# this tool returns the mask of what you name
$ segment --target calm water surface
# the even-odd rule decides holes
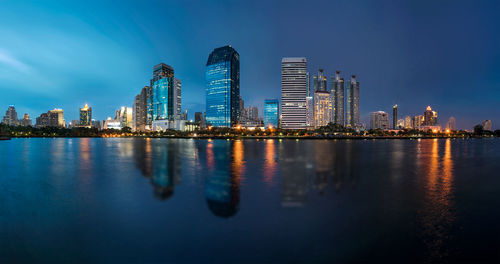
[[[244,140],[240,141],[175,139],[83,139],[16,139],[0,142],[0,262],[99,262],[240,263],[356,263],[360,262],[409,263],[500,262],[500,140],[488,139],[324,141],[320,140]]]

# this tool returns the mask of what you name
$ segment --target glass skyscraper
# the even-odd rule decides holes
[[[277,99],[269,99],[264,101],[264,124],[266,128],[269,127],[276,128],[278,127],[279,113],[279,103]]]
[[[360,125],[359,94],[359,82],[356,81],[356,76],[352,74],[351,79],[346,88],[347,92],[347,97],[346,101],[347,105],[346,110],[346,127],[356,127]]]
[[[235,49],[230,46],[224,46],[213,50],[210,54],[206,66],[206,122],[216,127],[229,127],[236,124],[240,118],[240,78],[239,55]]]
[[[334,124],[337,124],[343,126],[345,125],[344,120],[344,79],[340,77],[340,71],[336,71],[336,74],[334,78],[332,78],[332,94],[331,92],[333,99],[332,120]]]

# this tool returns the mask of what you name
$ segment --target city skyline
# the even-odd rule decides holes
[[[496,23],[492,23],[498,2],[484,2],[480,7],[471,2],[433,3],[433,9],[424,8],[431,2],[398,3],[393,1],[386,11],[367,2],[350,3],[341,1],[335,5],[347,11],[338,18],[321,17],[318,21],[308,19],[294,30],[302,30],[305,35],[295,44],[291,40],[296,38],[291,27],[278,23],[276,18],[288,14],[298,14],[305,5],[293,1],[280,9],[279,3],[271,3],[263,9],[265,3],[224,2],[219,4],[198,2],[186,3],[166,2],[152,6],[125,2],[115,11],[116,6],[109,3],[51,3],[44,5],[37,3],[29,5],[12,2],[5,4],[0,12],[0,31],[6,40],[0,47],[0,90],[3,94],[0,103],[1,110],[15,104],[18,113],[36,117],[48,109],[63,108],[68,121],[78,118],[79,107],[87,103],[93,107],[93,116],[100,121],[111,115],[121,105],[132,106],[134,97],[150,77],[151,66],[163,62],[174,67],[183,87],[183,109],[189,109],[189,119],[193,119],[193,113],[205,110],[205,98],[196,95],[205,92],[204,70],[207,54],[216,47],[231,44],[241,54],[241,95],[248,104],[258,106],[262,112],[265,98],[280,98],[280,60],[284,57],[302,56],[308,59],[308,70],[312,76],[321,67],[329,78],[337,69],[346,74],[355,73],[363,84],[361,99],[361,122],[367,126],[370,112],[382,110],[390,113],[392,105],[398,103],[398,116],[421,112],[422,106],[431,105],[440,111],[440,125],[444,127],[449,117],[456,117],[457,128],[469,129],[485,120],[492,120],[494,130],[499,122],[498,87],[499,52],[494,47],[498,46],[500,38],[492,33]],[[334,28],[338,37],[320,36],[321,42],[311,40],[321,28]],[[204,9],[220,15],[229,9],[239,11],[224,18],[209,19]],[[150,22],[142,11],[169,13]],[[11,15],[22,8],[29,19],[20,22]],[[470,86],[481,86],[481,93],[469,93]],[[458,34],[464,30],[471,30],[467,37]],[[311,26],[316,23],[322,24],[319,30]],[[325,11],[335,4],[325,3]],[[461,20],[462,14],[467,14],[469,20]],[[370,40],[367,48],[359,45]],[[251,20],[259,15],[263,21]],[[33,38],[39,40],[34,44],[28,40]],[[79,67],[69,67],[77,61]],[[393,25],[394,18],[401,25]],[[424,26],[418,26],[425,17]],[[369,11],[370,17],[362,18]],[[346,16],[352,17],[347,24]],[[342,28],[334,27],[341,22]]]

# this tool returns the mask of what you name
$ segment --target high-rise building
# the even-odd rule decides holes
[[[64,111],[61,109],[56,109],[58,108],[51,110],[50,109],[47,113],[43,113],[40,115],[41,116],[36,118],[36,126],[39,127],[65,127],[66,125],[64,118]]]
[[[9,106],[3,119],[2,122],[4,124],[12,126],[18,125],[18,120],[17,113],[14,106],[12,105],[10,106]]]
[[[373,129],[380,129],[385,130],[389,129],[389,120],[388,115],[386,112],[382,111],[378,111],[376,112],[372,112],[370,115],[370,128]]]
[[[48,113],[43,113],[38,117],[36,119],[36,127],[45,127],[49,126],[49,118]]]
[[[174,86],[174,70],[171,66],[161,63],[154,67],[153,76],[151,83],[152,91],[150,100],[151,102],[149,111],[151,115],[151,121],[162,120],[169,120],[174,118],[174,111],[176,103],[175,104],[174,95],[175,91]]]
[[[80,108],[80,115],[79,126],[86,127],[91,127],[92,125],[92,108],[87,105],[89,104],[84,104],[86,105],[82,108]]]
[[[482,123],[483,129],[486,131],[491,131],[492,129],[492,121],[490,120],[484,120]]]
[[[356,81],[356,75],[352,75],[350,81],[347,86],[346,90],[347,96],[346,101],[347,105],[346,110],[346,127],[356,127],[360,126],[360,116],[359,93],[359,82]]]
[[[25,113],[23,117],[23,118],[20,123],[21,123],[22,126],[30,126],[32,125],[32,121],[29,116],[29,114]]]
[[[288,57],[282,59],[281,65],[282,67],[282,72],[281,88],[282,98],[281,102],[282,106],[282,114],[281,127],[284,129],[305,129],[307,118],[306,99],[308,91],[307,76],[307,62],[306,58],[296,58]]]
[[[279,123],[279,104],[278,99],[268,99],[264,101],[264,124],[266,128],[277,128]]]
[[[422,129],[422,128],[424,125],[425,118],[424,115],[417,115],[419,116],[414,116],[412,120],[412,127],[415,129]]]
[[[405,116],[404,121],[404,128],[407,129],[412,129],[413,127],[412,122],[412,118],[409,116]]]
[[[147,114],[148,90],[151,88],[148,86],[144,86],[141,90],[140,94],[136,95],[134,99],[133,108],[133,130],[142,132],[146,131],[147,119]]]
[[[333,107],[333,111],[332,120],[334,124],[337,124],[343,126],[345,125],[344,120],[344,79],[340,77],[340,71],[336,71],[335,77],[332,78],[332,87]]]
[[[240,119],[240,60],[238,52],[230,46],[224,46],[213,50],[208,57],[205,76],[206,80],[206,122],[216,127],[229,127],[238,123]]]
[[[332,119],[331,115],[333,106],[332,105],[332,98],[329,92],[325,91],[314,91],[314,119],[316,128],[328,125]]]
[[[204,122],[204,117],[202,112],[195,112],[194,119],[195,123],[196,123],[202,127],[203,127],[202,125]]]
[[[437,112],[432,110],[432,109],[429,105],[426,109],[426,110],[424,113],[424,126],[435,126],[437,123]]]
[[[322,91],[323,92],[327,91],[327,77],[323,74],[324,70],[323,69],[319,69],[318,74],[313,76],[313,84],[314,92],[318,91]]]
[[[455,130],[456,130],[456,121],[454,117],[450,117],[446,125],[446,128],[452,131]]]
[[[307,96],[306,99],[306,127],[309,128],[314,128],[314,105],[313,96]]]
[[[393,124],[392,128],[395,129],[399,129],[397,122],[398,121],[397,117],[398,119],[398,106],[396,103],[393,107]]]
[[[400,129],[404,128],[405,122],[405,120],[403,119],[398,119],[397,122],[397,128]]]
[[[186,118],[181,118],[181,111],[182,113],[181,106],[181,88],[182,84],[180,79],[174,78],[174,86],[173,99],[174,97],[173,106],[173,119],[178,120],[180,119],[187,120],[187,111],[185,117]]]
[[[123,128],[127,127],[132,128],[133,124],[133,111],[131,107],[122,106],[120,109],[116,110],[115,114],[115,118],[114,121],[119,122],[121,126],[121,128]]]

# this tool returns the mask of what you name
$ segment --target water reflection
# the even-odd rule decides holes
[[[214,215],[225,218],[230,217],[236,214],[239,208],[240,192],[240,186],[244,169],[244,149],[243,142],[239,140],[224,144],[221,142],[214,143],[210,142],[207,148],[207,167],[209,167],[211,173],[206,175],[205,191],[205,195],[209,209]],[[214,159],[214,151],[218,152]],[[226,153],[232,153],[229,155]]]
[[[451,239],[450,235],[452,225],[455,219],[454,207],[453,180],[453,164],[451,152],[451,139],[445,140],[444,153],[442,157],[439,154],[439,141],[436,139],[424,141],[419,144],[421,147],[420,163],[421,175],[425,176],[423,204],[419,214],[422,229],[419,233],[424,244],[427,249],[426,262],[434,262],[442,260],[448,256],[449,252],[449,248],[447,244]]]

